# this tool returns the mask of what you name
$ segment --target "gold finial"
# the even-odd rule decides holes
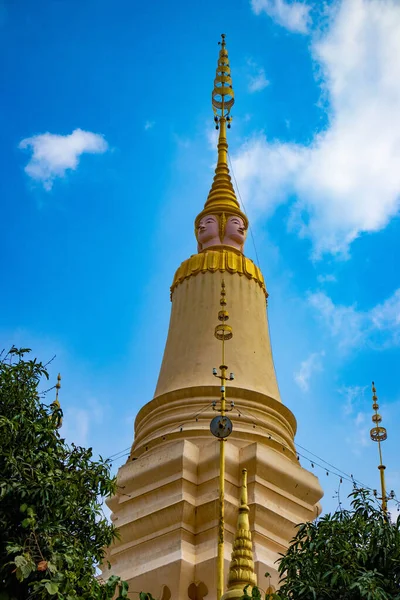
[[[236,531],[234,539],[227,585],[228,591],[224,594],[223,599],[228,600],[240,599],[243,595],[243,588],[248,585],[255,586],[257,582],[254,570],[254,565],[251,534],[249,520],[249,512],[247,486],[247,470],[243,468],[239,511]]]
[[[230,68],[228,54],[226,49],[225,34],[221,34],[221,40],[219,44],[221,48],[219,55],[214,86],[212,93],[212,105],[217,126],[221,118],[225,118],[228,122],[228,128],[230,125],[230,111],[234,103],[234,91],[232,85],[232,80],[230,74]]]
[[[374,382],[372,382],[372,398],[373,402],[372,407],[375,412],[372,417],[372,420],[375,426],[370,431],[371,440],[378,443],[380,463],[378,467],[380,472],[382,509],[385,514],[387,513],[387,501],[385,481],[385,465],[383,464],[382,455],[381,443],[387,439],[387,432],[385,428],[380,425],[382,418],[378,412],[379,406],[377,401],[378,399]]]
[[[59,400],[59,391],[61,387],[61,377],[60,372],[57,377],[57,382],[55,386],[56,390],[56,395],[55,399],[51,405],[54,409],[58,410],[62,409]],[[61,416],[58,424],[56,428],[60,428],[62,425],[62,417]]]
[[[223,224],[227,217],[236,215],[243,219],[246,230],[248,226],[248,220],[245,214],[240,210],[240,206],[235,194],[228,167],[228,147],[225,129],[230,128],[232,118],[230,112],[234,102],[234,92],[232,84],[228,54],[226,47],[225,34],[221,34],[220,50],[212,94],[212,104],[216,129],[219,129],[218,150],[218,159],[213,182],[203,210],[196,218],[195,227],[197,232],[200,221],[204,216],[211,214],[219,216],[221,224],[220,230],[224,228]],[[223,238],[222,234],[221,243]]]
[[[232,327],[226,324],[226,321],[229,320],[229,312],[225,309],[226,305],[226,298],[225,283],[222,279],[221,288],[221,296],[220,301],[221,309],[218,314],[218,318],[222,323],[217,325],[215,328],[214,336],[219,340],[223,342],[223,346],[222,363],[224,364],[225,360],[224,351],[224,342],[231,339],[233,335]]]

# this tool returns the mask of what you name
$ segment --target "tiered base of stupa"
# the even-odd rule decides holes
[[[178,391],[173,395],[167,394],[154,400],[141,410],[141,434],[135,443],[133,453],[118,474],[118,494],[108,502],[121,538],[112,546],[108,557],[112,571],[105,571],[103,575],[117,574],[129,582],[130,590],[150,592],[156,598],[179,600],[196,599],[216,600],[216,576],[219,450],[220,441],[212,437],[208,430],[210,419],[216,414],[210,409],[169,435],[167,423],[174,411],[174,404],[182,406]],[[263,414],[269,416],[269,427],[246,417],[243,411],[255,410],[254,399],[244,398],[244,390],[234,389],[236,403],[242,405],[243,415],[233,418],[234,432],[226,443],[225,518],[225,572],[228,572],[232,543],[236,525],[242,467],[247,469],[250,516],[256,572],[259,586],[264,589],[278,583],[276,559],[285,552],[295,532],[295,524],[316,518],[322,493],[317,478],[299,465],[293,446],[295,421],[289,410],[276,400],[263,398]],[[197,397],[190,399],[190,413],[205,404],[205,396],[214,397],[218,388],[191,391]],[[165,428],[155,438],[151,424],[156,415],[160,425],[160,413],[165,415]],[[267,571],[272,575],[269,581],[264,577]]]

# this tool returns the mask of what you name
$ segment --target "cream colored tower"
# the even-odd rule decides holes
[[[263,574],[270,571],[273,585],[277,584],[276,558],[288,548],[296,523],[316,518],[322,491],[317,478],[299,465],[294,444],[296,421],[290,410],[281,401],[273,363],[266,310],[267,292],[261,271],[242,253],[248,224],[236,198],[228,171],[226,129],[230,124],[230,110],[234,102],[228,57],[223,36],[213,94],[213,103],[216,124],[219,129],[218,162],[213,183],[204,208],[194,222],[199,250],[178,268],[171,287],[172,310],[167,341],[154,398],[139,411],[135,423],[135,437],[130,457],[118,473],[118,494],[109,501],[113,520],[119,528],[120,538],[108,555],[113,572],[130,582],[130,590],[151,592],[154,597],[215,600],[218,511],[219,441],[211,435],[209,427],[220,392],[212,373],[221,364],[221,345],[213,335],[220,301],[222,276],[225,283],[227,304],[234,335],[226,347],[226,363],[235,376],[227,391],[227,404],[234,403],[229,415],[233,423],[233,432],[225,443],[226,463],[225,492],[225,574],[228,570],[238,511],[242,469],[248,469],[247,493],[255,570],[260,587],[269,587]]]

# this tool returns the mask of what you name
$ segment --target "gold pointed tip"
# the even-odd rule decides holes
[[[247,469],[243,468],[242,471],[241,492],[240,503],[242,507],[248,508],[247,487]]]
[[[375,384],[376,383],[372,382],[372,399],[374,403],[373,407],[376,408],[377,406],[376,401],[377,403],[378,398],[376,393],[376,389]]]
[[[61,377],[60,372],[57,377],[57,381],[56,386],[55,386],[57,390],[61,388]]]

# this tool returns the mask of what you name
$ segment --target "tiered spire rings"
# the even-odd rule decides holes
[[[387,512],[387,500],[385,480],[385,471],[386,467],[383,463],[382,454],[381,443],[387,439],[387,432],[385,428],[380,425],[382,418],[378,412],[379,406],[377,401],[378,399],[374,382],[372,382],[372,395],[373,402],[372,407],[375,412],[372,417],[372,419],[374,426],[370,431],[371,440],[378,443],[380,463],[378,466],[380,472],[381,490],[382,511],[386,514]]]
[[[218,127],[219,118],[226,117],[228,122],[231,120],[230,111],[234,103],[234,91],[232,85],[232,80],[230,74],[230,68],[227,49],[226,50],[225,34],[221,34],[221,42],[218,42],[221,46],[216,74],[214,81],[214,88],[212,92],[212,104],[215,116],[215,121]]]

